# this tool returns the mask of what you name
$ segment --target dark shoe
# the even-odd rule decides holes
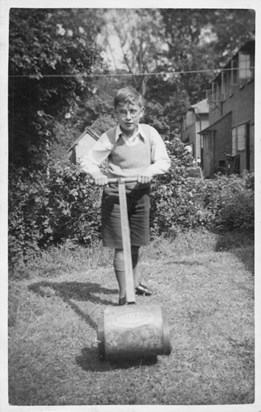
[[[141,284],[140,282],[139,284],[135,289],[136,296],[137,295],[150,296],[152,293],[146,286]]]
[[[119,305],[122,306],[126,304],[127,303],[126,298],[127,297],[119,297]]]

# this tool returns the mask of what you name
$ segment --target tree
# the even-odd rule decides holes
[[[39,165],[43,161],[50,142],[54,137],[52,133],[53,122],[54,118],[61,118],[81,95],[90,93],[92,81],[90,76],[94,67],[101,63],[100,51],[97,47],[95,41],[102,19],[102,12],[98,9],[10,9],[9,60],[9,120],[10,162],[18,166]]]
[[[191,73],[182,73],[180,80],[184,90],[186,90],[191,100],[192,104],[204,98],[207,87],[212,78],[215,70],[222,67],[232,56],[236,49],[250,39],[254,38],[255,28],[255,15],[253,10],[231,9],[160,9],[162,17],[166,35],[165,39],[168,44],[168,50],[166,53],[168,61],[169,71],[186,72]]]
[[[132,83],[137,89],[143,92],[147,100],[147,107],[145,120],[151,122],[162,133],[168,135],[174,132],[179,126],[181,116],[189,106],[206,97],[206,91],[218,68],[222,67],[232,55],[236,48],[254,36],[254,10],[224,9],[112,9],[106,12],[106,24],[101,33],[101,37],[108,46],[108,55],[112,56],[116,72],[122,74],[128,73],[131,77],[126,77],[126,82]]]
[[[107,50],[109,55],[112,59],[114,67],[118,72],[126,72],[130,74],[135,87],[145,94],[147,77],[142,75],[150,72],[156,70],[161,58],[163,43],[163,37],[161,17],[158,9],[112,9],[106,11],[106,17],[107,23],[104,27],[101,33],[101,39],[107,46]]]

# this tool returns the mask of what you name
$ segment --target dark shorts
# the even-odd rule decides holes
[[[150,232],[149,227],[150,221],[149,217],[150,211],[150,187],[139,189],[128,189],[128,186],[126,192],[129,223],[130,228],[131,246],[144,246],[148,245],[150,238]],[[122,249],[122,236],[121,231],[120,210],[118,190],[117,186],[111,185],[104,188],[102,199],[102,230],[103,246]]]

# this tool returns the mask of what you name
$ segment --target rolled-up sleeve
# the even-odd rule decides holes
[[[151,149],[151,158],[152,164],[148,167],[149,170],[153,175],[162,174],[166,173],[170,167],[171,163],[170,159],[167,152],[165,144],[163,140],[159,134],[156,129],[152,128],[150,136],[152,148]]]

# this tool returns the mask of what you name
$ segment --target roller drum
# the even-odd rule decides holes
[[[98,326],[99,353],[102,358],[107,360],[111,359],[115,359],[141,358],[160,355],[169,355],[171,351],[169,336],[169,329],[167,320],[163,314],[160,305],[149,305],[145,306],[127,305],[120,307],[109,307],[105,309],[102,322]]]

